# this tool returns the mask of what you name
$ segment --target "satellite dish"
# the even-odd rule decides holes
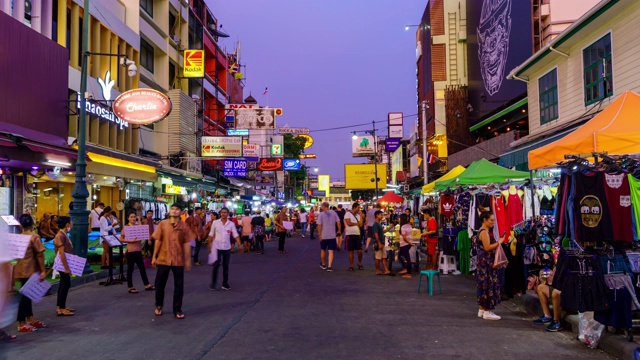
[[[215,24],[209,24],[208,27],[209,31],[215,36],[226,38],[230,37],[231,36],[224,31],[223,32],[222,25],[220,25],[219,29],[218,27],[217,29]]]

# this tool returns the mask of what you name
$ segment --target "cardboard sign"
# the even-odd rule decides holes
[[[294,229],[293,224],[293,222],[287,221],[283,221],[283,227],[287,230],[292,230]]]
[[[22,288],[21,287],[20,293],[30,299],[35,303],[36,303],[43,299],[51,287],[51,285],[47,280],[40,282],[40,273],[35,273],[31,275],[31,276]]]
[[[10,233],[5,233],[0,236],[0,241],[4,244],[0,247],[3,251],[0,254],[0,262],[4,262],[9,261],[15,259],[20,259],[24,258],[25,254],[30,242],[31,235],[16,234]]]
[[[122,246],[122,244],[119,240],[115,235],[106,235],[100,237],[104,240],[103,241],[107,242],[110,247]]]
[[[124,233],[126,241],[131,241],[136,239],[142,241],[140,240],[145,240],[149,239],[150,234],[149,233],[149,225],[135,225],[133,226],[125,226],[125,230]]]
[[[71,269],[71,274],[78,276],[82,276],[84,270],[86,259],[72,254],[67,253],[65,255],[70,271]],[[60,259],[60,254],[57,252],[53,267],[53,269],[63,273],[65,272],[65,268]]]

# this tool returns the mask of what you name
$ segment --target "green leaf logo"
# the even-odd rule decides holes
[[[363,138],[363,139],[360,144],[361,147],[367,147],[369,144],[369,140],[367,138]]]

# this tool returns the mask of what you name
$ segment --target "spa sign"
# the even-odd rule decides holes
[[[170,100],[164,93],[150,89],[135,89],[124,92],[116,98],[113,104],[113,110],[117,117],[131,124],[135,124],[144,125],[153,123],[161,120],[168,116],[172,109],[172,104]]]

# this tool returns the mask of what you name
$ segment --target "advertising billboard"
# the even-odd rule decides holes
[[[256,129],[258,130],[275,129],[276,121],[275,122],[276,112],[275,114],[276,109],[272,108],[259,108],[255,109],[235,109],[235,128],[242,129]]]
[[[373,156],[375,152],[374,143],[374,136],[359,136],[352,139],[352,153],[353,157]]]
[[[470,120],[475,121],[527,91],[526,83],[516,80],[506,80],[508,73],[530,57],[533,53],[532,18],[532,7],[530,1],[503,0],[478,0],[467,2],[467,36],[469,79],[469,102],[473,109],[469,114]]]
[[[388,115],[388,138],[403,138],[404,134],[403,129],[403,112],[389,112]]]
[[[325,191],[327,197],[330,196],[330,175],[318,175],[318,190],[322,190]]]
[[[401,139],[399,138],[387,138],[385,141],[385,151],[389,152],[393,152],[397,150],[400,147],[401,143]]]
[[[345,164],[345,188],[349,190],[363,190],[376,189],[376,164]],[[381,189],[385,188],[387,183],[387,168],[386,164],[377,164],[377,170],[378,188]]]
[[[283,159],[281,158],[261,158],[257,164],[257,170],[262,171],[282,171],[283,169]]]
[[[391,164],[392,170],[391,168],[392,176],[392,184],[396,184],[396,175],[398,171],[402,171],[404,170],[403,163],[403,148],[399,147],[396,151],[392,153],[391,160]]]
[[[204,50],[191,50],[185,49],[184,52],[183,75],[186,78],[203,78],[205,71]]]
[[[285,158],[283,162],[283,170],[287,171],[296,170],[300,170],[300,168],[301,164],[299,159],[287,158]]]
[[[259,157],[260,155],[260,146],[256,144],[243,144],[243,156],[246,157]]]
[[[203,157],[242,157],[242,138],[238,137],[225,137],[203,136],[201,139],[202,146],[201,153]]]
[[[247,176],[246,172],[247,168],[247,161],[243,159],[224,159],[224,166],[223,175],[229,177],[245,177]]]

